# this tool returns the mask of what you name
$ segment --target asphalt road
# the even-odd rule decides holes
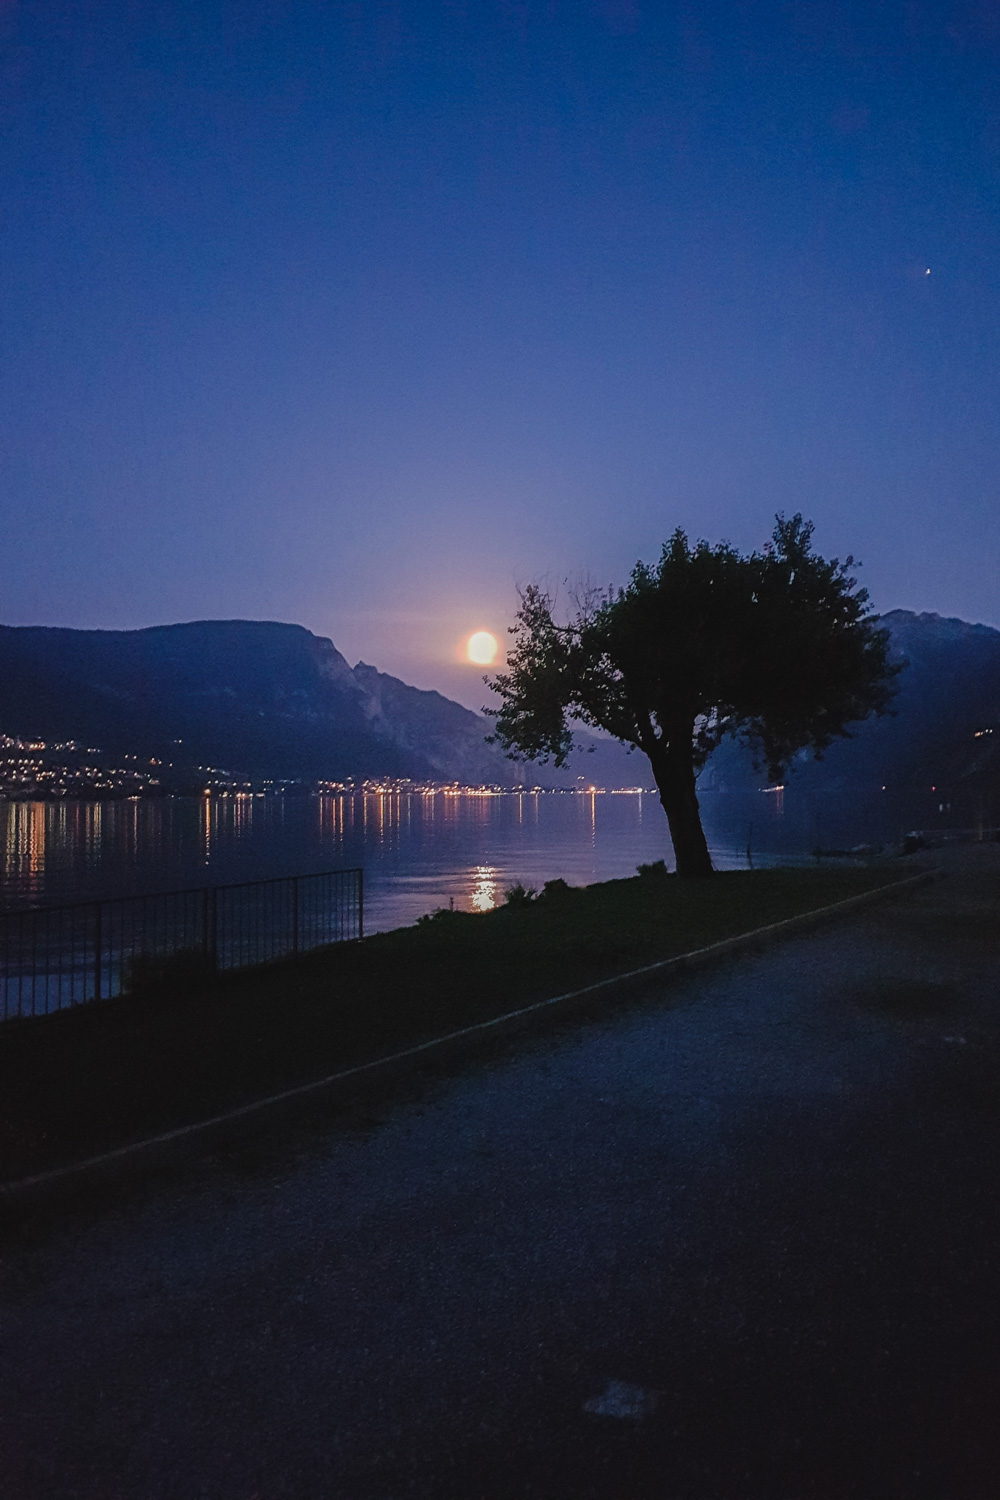
[[[121,1200],[6,1225],[0,1281],[0,1486],[5,1500],[328,1500],[564,1500],[848,1500],[994,1500],[1000,1490],[1000,1212],[996,1187],[1000,1121],[1000,845],[956,854],[949,879],[859,917],[674,983],[612,1015],[520,1041],[502,1058],[412,1086],[380,1109],[327,1115],[153,1183]]]

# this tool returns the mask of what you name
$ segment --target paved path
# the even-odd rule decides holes
[[[976,867],[867,915],[685,980],[609,1019],[557,1031],[363,1118],[358,1110],[206,1162],[108,1209],[80,1211],[59,1224],[8,1229],[0,1281],[1,1487],[5,1500],[333,1500],[563,1500],[847,1500],[994,1500],[1000,1489],[997,1149],[1000,1144],[1000,929],[987,925],[1000,887],[1000,848],[968,852]]]

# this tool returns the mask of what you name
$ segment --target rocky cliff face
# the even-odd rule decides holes
[[[130,632],[90,632],[35,628],[0,628],[0,729],[7,733],[87,741],[108,750],[139,751],[220,766],[241,774],[338,778],[382,774],[472,780],[513,779],[509,762],[485,744],[486,721],[439,694],[417,690],[362,663],[354,670],[331,642],[293,625],[235,621],[194,623]]]
[[[468,783],[510,781],[517,779],[509,760],[484,741],[491,728],[486,720],[436,692],[417,689],[360,661],[354,670],[354,681],[364,695],[361,706],[371,732],[411,757],[421,757],[434,767],[439,777],[456,779]]]

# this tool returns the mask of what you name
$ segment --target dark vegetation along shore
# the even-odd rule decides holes
[[[239,974],[213,976],[167,968],[145,974],[143,985],[130,997],[32,1021],[7,1023],[0,1033],[0,1177],[9,1182],[200,1120],[541,1000],[861,894],[913,872],[900,862],[856,870],[781,870],[723,873],[704,883],[653,874],[576,889],[555,882],[540,898],[479,915],[441,912],[412,926]]]

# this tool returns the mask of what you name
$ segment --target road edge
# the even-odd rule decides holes
[[[761,948],[814,926],[907,892],[944,876],[945,870],[935,867],[831,904],[594,983],[583,988],[541,1000],[388,1055],[263,1098],[204,1120],[152,1136],[68,1165],[0,1184],[0,1205],[41,1200],[54,1191],[112,1178],[137,1166],[160,1166],[186,1153],[233,1139],[268,1116],[277,1118],[304,1103],[317,1103],[361,1080],[407,1072],[426,1059],[462,1054],[487,1036],[503,1036],[527,1027],[536,1017],[621,992],[642,988],[653,980],[699,968],[748,949]]]

